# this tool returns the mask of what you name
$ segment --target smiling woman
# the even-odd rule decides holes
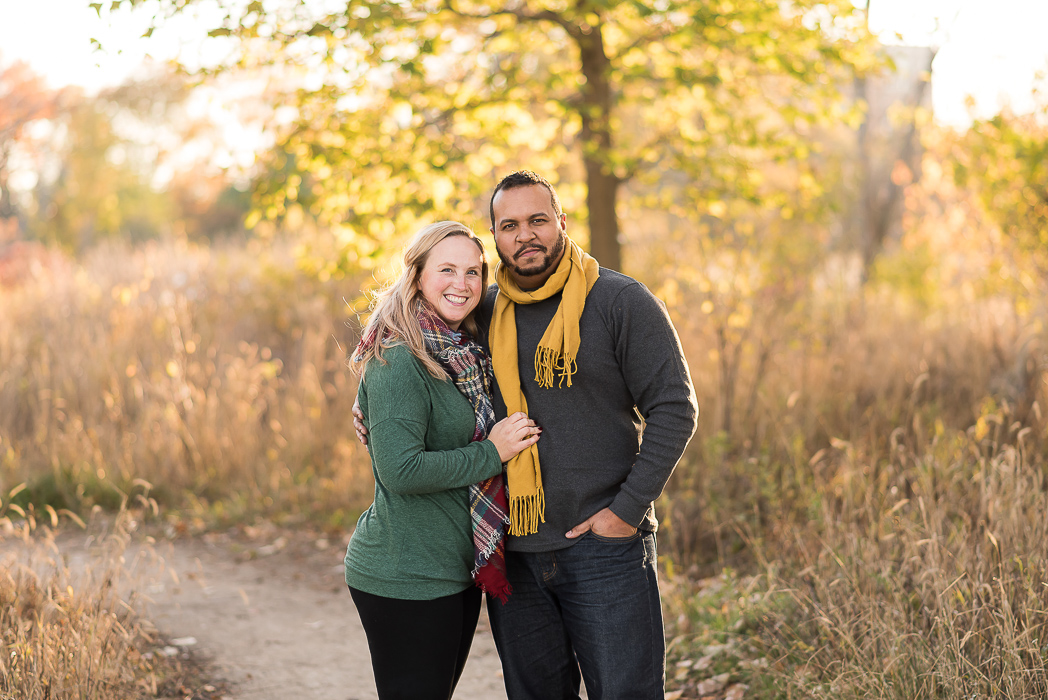
[[[458,330],[463,320],[475,310],[483,296],[485,286],[482,275],[486,267],[483,257],[484,252],[477,239],[461,235],[453,235],[443,239],[430,250],[426,264],[422,269],[418,285],[421,293],[445,323],[453,330]]]
[[[368,638],[379,697],[448,700],[464,668],[479,616],[481,589],[504,600],[509,593],[504,564],[504,526],[508,508],[501,464],[538,441],[538,427],[521,412],[495,423],[490,358],[476,340],[475,312],[486,290],[488,267],[480,240],[464,225],[446,220],[426,227],[417,233],[405,250],[403,274],[377,296],[373,312],[352,359],[362,373],[359,396],[375,480],[374,502],[359,520],[345,555],[346,580]]]

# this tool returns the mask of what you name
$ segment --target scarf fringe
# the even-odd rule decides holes
[[[496,551],[501,541],[501,537],[493,537],[482,544],[477,541],[478,537],[474,539],[475,551],[475,558],[474,567],[471,572],[474,577],[483,565],[476,562],[481,559],[485,564]],[[512,524],[508,516],[500,522],[506,526]]]
[[[502,604],[506,603],[512,590],[504,571],[500,570],[494,562],[490,562],[474,573],[475,584],[491,598],[497,598]]]
[[[544,522],[544,498],[543,489],[539,487],[536,493],[523,496],[510,496],[510,534],[514,536],[522,536],[537,533],[539,521]]]
[[[555,368],[560,359],[560,352],[552,348],[547,348],[539,346],[536,351],[534,360],[536,381],[541,388],[552,388]]]
[[[521,385],[521,371],[516,324],[516,305],[545,301],[560,292],[562,296],[556,311],[538,344],[534,357],[536,384],[543,389],[571,387],[581,346],[580,324],[588,293],[599,278],[600,268],[596,260],[569,239],[564,255],[554,272],[539,289],[526,291],[519,288],[504,265],[497,264],[495,276],[499,289],[489,331],[492,358],[497,382],[500,386],[508,414],[529,411]],[[520,536],[538,533],[539,522],[545,522],[540,462],[536,445],[509,460],[506,470],[510,501],[511,535]]]
[[[544,347],[540,345],[536,350],[534,365],[536,380],[540,388],[553,388],[554,378],[559,375],[558,388],[563,388],[566,382],[567,387],[572,387],[572,376],[577,370],[577,363],[573,357],[566,358],[559,350],[548,347]]]

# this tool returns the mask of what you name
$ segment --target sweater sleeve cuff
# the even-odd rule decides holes
[[[491,476],[495,476],[503,470],[503,465],[497,448],[493,442],[489,439],[486,439],[481,442],[490,455],[493,463],[498,465],[498,470]]]
[[[638,527],[643,522],[648,511],[651,506],[650,502],[641,502],[631,496],[627,493],[620,491],[610,505],[610,510],[621,519],[633,527]]]

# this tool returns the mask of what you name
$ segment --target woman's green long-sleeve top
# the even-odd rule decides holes
[[[384,351],[385,365],[376,360],[369,361],[357,395],[368,431],[368,444],[375,480],[374,503],[360,516],[345,557],[345,576],[348,586],[377,596],[425,601],[457,593],[470,586],[473,552],[468,485],[498,474],[502,467],[496,446],[489,440],[470,442],[475,430],[475,414],[469,402],[450,381],[435,379],[404,345]]]

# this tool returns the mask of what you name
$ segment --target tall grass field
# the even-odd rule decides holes
[[[699,310],[703,303],[683,293],[669,305],[691,368],[702,412],[700,427],[658,505],[669,659],[668,687],[673,698],[1048,698],[1048,460],[1048,395],[1042,306],[992,298],[959,305],[915,303],[899,291],[872,286],[844,295],[812,288],[790,318],[768,314],[726,365],[724,344]],[[350,413],[357,387],[345,361],[357,338],[360,289],[371,277],[320,281],[298,269],[288,250],[255,242],[206,246],[178,241],[98,249],[81,261],[47,258],[30,273],[0,287],[0,511],[7,538],[40,539],[59,520],[74,528],[96,508],[115,514],[143,506],[128,496],[149,486],[149,516],[179,533],[264,520],[347,533],[373,494],[368,456],[353,435]],[[5,697],[157,697],[142,664],[150,629],[102,578],[79,587],[62,576],[9,568],[0,574],[0,693]],[[659,274],[628,270],[657,290]]]

